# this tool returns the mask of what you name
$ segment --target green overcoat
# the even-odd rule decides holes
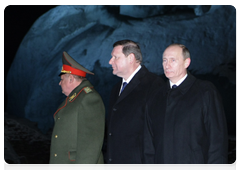
[[[66,99],[59,107],[54,116],[55,123],[53,131],[51,140],[50,159],[50,164],[90,164],[103,163],[103,156],[101,151],[103,143],[104,135],[105,113],[105,108],[101,98],[97,91],[96,91],[88,80],[84,80],[79,86],[74,89]]]

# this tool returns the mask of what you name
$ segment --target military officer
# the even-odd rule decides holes
[[[54,126],[51,140],[50,159],[50,164],[88,164],[103,163],[103,156],[101,151],[103,143],[105,118],[105,108],[102,99],[98,93],[93,87],[91,83],[86,78],[86,74],[94,74],[75,61],[70,55],[63,51],[62,61],[63,63],[62,69],[60,74],[61,78],[59,85],[61,86],[63,92],[67,97],[54,114],[55,125]]]

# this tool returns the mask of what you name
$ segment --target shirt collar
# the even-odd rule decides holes
[[[172,84],[173,86],[174,84],[178,86],[185,80],[188,75],[187,73],[183,78],[182,78],[176,83],[172,83],[169,79],[170,84],[170,88],[172,88]]]
[[[130,76],[127,80],[122,79],[122,83],[125,82],[129,83],[136,73],[141,69],[141,65],[140,64],[137,68]]]

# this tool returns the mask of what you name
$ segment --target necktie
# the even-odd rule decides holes
[[[124,82],[122,86],[121,92],[122,94],[122,90],[123,91],[127,84],[127,82]]]
[[[176,87],[178,86],[174,84],[172,87],[172,89],[178,88]]]

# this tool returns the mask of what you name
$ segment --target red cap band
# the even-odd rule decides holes
[[[86,72],[82,71],[83,70],[76,69],[68,65],[63,64],[62,70],[61,73],[68,73],[76,75],[83,77],[86,77]]]

